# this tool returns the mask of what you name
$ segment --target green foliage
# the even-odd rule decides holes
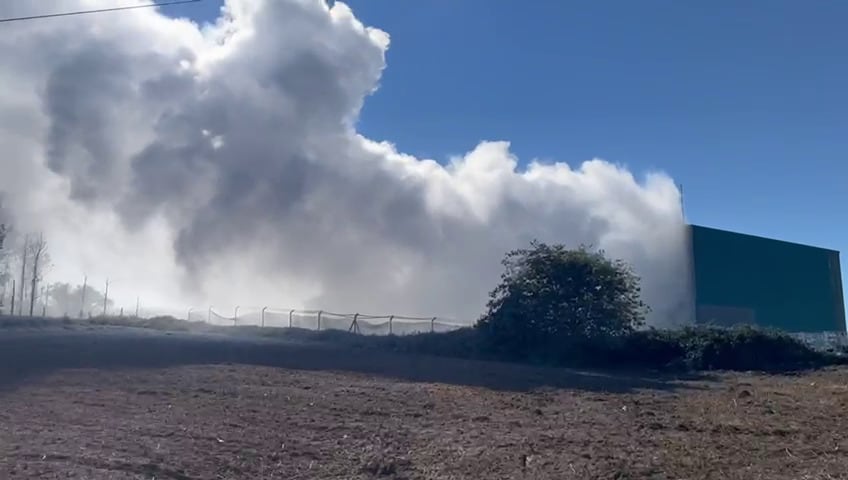
[[[587,355],[573,364],[606,368],[629,367],[670,370],[726,370],[789,371],[841,363],[842,359],[835,355],[817,351],[799,340],[783,332],[747,326],[728,328],[694,326],[678,330],[657,330],[651,329],[634,332],[626,336],[597,343],[593,349],[586,348]]]
[[[490,347],[512,358],[529,358],[541,355],[540,361],[549,361],[559,357],[565,352],[577,353],[578,347],[604,339],[623,336],[643,325],[647,308],[640,298],[639,279],[626,262],[607,259],[603,251],[594,251],[582,246],[576,249],[568,249],[561,245],[551,245],[533,241],[529,248],[509,251],[502,262],[505,268],[500,284],[491,292],[486,312],[477,325]]]
[[[441,333],[424,333],[400,336],[380,336],[366,337],[370,341],[377,343],[382,348],[398,353],[406,353],[453,357],[458,358],[479,358],[485,356],[485,351],[481,348],[479,332],[472,328],[462,328],[453,331]]]
[[[750,327],[727,329],[711,327],[693,327],[677,330],[642,329],[647,308],[640,299],[639,280],[627,263],[606,258],[603,251],[594,251],[584,247],[569,250],[563,246],[533,242],[529,248],[509,252],[503,262],[505,270],[500,283],[492,292],[487,312],[477,324],[478,340],[472,343],[475,355],[548,364],[600,368],[633,368],[709,370],[789,370],[835,363],[839,358],[815,350],[787,333]]]
[[[560,345],[552,345],[550,350],[536,355],[529,355],[522,359],[553,365],[588,368],[676,371],[687,370],[722,370],[782,372],[848,363],[844,356],[815,350],[799,340],[783,332],[752,327],[723,328],[704,326],[695,326],[678,330],[643,329],[616,336],[574,339]],[[166,317],[159,317],[146,320],[127,317],[98,317],[81,321],[46,319],[35,317],[3,317],[0,321],[0,328],[45,327],[73,323],[81,325],[119,325],[169,331],[265,336],[299,342],[318,343],[349,349],[488,360],[505,360],[504,354],[480,328],[465,328],[445,333],[427,333],[399,336],[368,336],[336,330],[314,331],[308,329],[246,326],[216,326]]]
[[[810,347],[801,341],[784,332],[747,326],[729,329],[711,328],[687,328],[675,333],[686,352],[685,362],[689,368],[702,370],[754,370],[775,371],[811,367],[831,362],[829,356]]]
[[[148,318],[120,317],[111,316],[103,317],[97,316],[87,321],[92,324],[113,325],[119,325],[158,330],[175,331],[208,331],[210,326],[202,322],[190,322],[169,316],[159,316]]]
[[[627,368],[674,369],[687,367],[685,360],[687,353],[685,345],[681,342],[674,331],[647,329],[632,332],[622,337],[602,339],[584,346],[581,357],[571,359],[572,364],[592,367],[613,368],[622,367]]]

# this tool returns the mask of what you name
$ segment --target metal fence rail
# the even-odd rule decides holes
[[[284,309],[268,307],[248,307],[236,306],[230,315],[210,306],[204,309],[189,308],[184,319],[195,322],[200,321],[213,325],[226,326],[243,326],[248,325],[261,327],[298,328],[317,330],[341,330],[368,335],[399,335],[430,332],[445,332],[468,326],[438,317],[415,317],[399,315],[375,315],[356,313],[341,313],[324,310],[312,310]]]

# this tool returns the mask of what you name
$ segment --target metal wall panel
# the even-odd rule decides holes
[[[845,315],[838,252],[830,250],[698,226],[691,226],[694,289],[697,322],[725,325],[753,322],[758,325],[778,328],[792,332],[845,331]]]

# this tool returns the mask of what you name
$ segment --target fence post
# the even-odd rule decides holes
[[[431,320],[431,328],[430,330],[432,334],[434,331],[434,324],[436,320],[437,317],[433,317]]]
[[[323,311],[319,310],[317,318],[317,331],[320,331],[321,329],[321,319]]]
[[[288,327],[291,328],[292,328],[292,317],[295,310],[293,308],[289,313],[289,320]]]
[[[261,327],[264,328],[265,324],[265,313],[268,308],[266,305],[262,310],[261,313]]]
[[[187,313],[187,317],[186,319],[189,323],[191,320],[191,314],[193,310],[193,308],[189,308]]]
[[[389,318],[389,335],[392,335],[393,333],[393,321],[394,315],[391,315]]]
[[[239,306],[236,306],[234,312],[234,319],[233,317],[234,326],[236,326],[237,325],[238,317]]]

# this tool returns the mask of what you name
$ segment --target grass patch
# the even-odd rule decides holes
[[[55,318],[35,317],[12,315],[0,315],[0,329],[9,328],[42,328],[85,323],[84,321],[72,319],[66,317],[62,318]]]
[[[207,333],[287,339],[294,341],[322,343],[346,348],[473,359],[514,361],[527,363],[587,368],[675,370],[720,370],[786,372],[848,363],[846,356],[840,352],[823,352],[784,332],[747,326],[732,328],[697,326],[674,330],[642,330],[619,336],[592,340],[576,338],[553,345],[542,345],[531,354],[519,357],[506,355],[477,328],[468,327],[445,333],[426,333],[398,336],[379,336],[361,335],[338,330],[319,331],[295,328],[244,326],[218,326],[166,317],[143,319],[128,317],[99,317],[83,320],[30,317],[0,317],[0,328],[34,328],[65,325],[88,325],[121,326],[180,332]]]

